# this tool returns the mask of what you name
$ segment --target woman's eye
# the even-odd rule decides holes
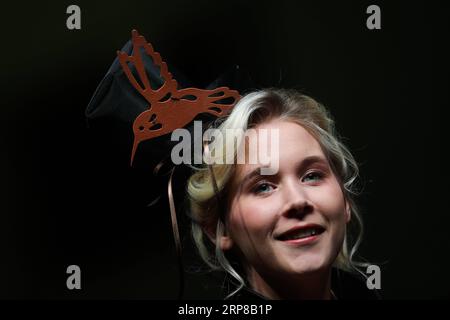
[[[254,192],[257,194],[265,193],[269,192],[273,190],[273,188],[270,184],[266,183],[262,183],[260,184],[254,188]]]
[[[323,179],[323,174],[319,172],[311,172],[309,173],[303,177],[302,181],[305,182],[317,182]]]

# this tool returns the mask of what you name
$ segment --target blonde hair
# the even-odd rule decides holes
[[[355,185],[358,175],[358,166],[350,151],[345,147],[338,137],[334,127],[334,122],[324,107],[312,98],[294,90],[280,89],[265,89],[247,94],[237,103],[229,116],[225,118],[219,119],[217,129],[223,133],[228,129],[242,129],[243,132],[271,119],[278,119],[296,122],[305,128],[319,143],[330,165],[340,184],[351,211],[351,223],[356,229],[355,241],[351,241],[347,232],[340,251],[335,261],[335,267],[348,271],[359,271],[358,267],[365,264],[354,261],[353,257],[361,241],[363,228],[362,221],[353,197],[357,194]],[[192,221],[192,235],[201,258],[214,270],[223,270],[238,282],[238,288],[227,297],[232,295],[245,286],[245,280],[239,273],[221,249],[218,241],[225,231],[225,218],[227,207],[226,201],[231,179],[235,171],[235,164],[213,164],[196,169],[188,181],[187,189]],[[205,241],[205,234],[214,240],[215,250],[209,250]],[[244,137],[237,137],[238,146]],[[226,143],[235,143],[235,141],[227,141]],[[210,152],[206,147],[204,153]],[[208,154],[213,159],[214,155]]]

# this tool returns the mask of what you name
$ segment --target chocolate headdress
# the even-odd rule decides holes
[[[174,72],[175,80],[167,65],[149,43],[134,29],[131,40],[117,53],[118,57],[112,65],[107,74],[98,87],[86,110],[87,119],[109,119],[122,124],[128,129],[132,123],[133,135],[133,144],[131,148],[131,165],[136,156],[139,143],[168,134],[177,128],[186,127],[198,114],[207,114],[215,116],[222,116],[231,110],[240,97],[238,91],[228,89],[223,83],[231,83],[236,87],[246,88],[252,85],[249,78],[242,75],[240,70],[236,69],[223,75],[206,90],[190,87],[189,82],[181,74]],[[181,255],[181,246],[172,191],[172,179],[170,177],[168,187],[169,206],[171,214],[172,228],[179,262],[180,280],[180,298],[183,291],[183,275]],[[166,152],[160,141],[156,141],[147,148],[142,148],[138,154],[144,154],[144,159],[149,162],[159,157]],[[128,130],[124,134],[128,134]]]
[[[131,84],[145,99],[149,103],[148,109],[140,114],[135,120],[133,124],[134,141],[131,156],[132,163],[138,146],[140,142],[169,133],[178,128],[182,128],[190,122],[200,113],[208,113],[217,116],[221,116],[231,109],[240,97],[239,93],[226,87],[221,87],[211,90],[205,90],[193,88],[178,89],[178,84],[169,71],[166,64],[162,59],[159,53],[154,51],[152,45],[134,29],[132,33],[133,52],[131,56],[124,52],[117,51],[120,63]],[[142,48],[144,53],[151,57],[154,65],[160,68],[160,75],[165,81],[158,89],[153,89],[146,73],[142,56]],[[133,63],[136,69],[139,80],[132,73],[128,63]],[[229,104],[222,101],[232,98]]]

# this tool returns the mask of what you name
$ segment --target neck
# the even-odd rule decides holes
[[[331,269],[323,271],[319,271],[305,275],[301,275],[294,279],[290,278],[289,280],[276,278],[269,276],[262,277],[256,270],[252,269],[249,272],[249,281],[253,289],[254,290],[270,299],[281,300],[279,299],[296,300],[328,300],[332,299],[331,290]]]

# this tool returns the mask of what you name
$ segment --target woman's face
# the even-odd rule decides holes
[[[222,238],[221,245],[224,250],[237,246],[244,257],[247,265],[261,276],[281,276],[300,275],[327,270],[333,263],[342,246],[345,234],[346,224],[350,218],[350,211],[339,184],[318,142],[301,126],[293,122],[274,120],[256,126],[256,131],[262,129],[279,129],[279,171],[274,175],[260,175],[260,164],[239,164],[233,183],[235,190],[230,199],[230,210],[227,222],[227,235]],[[258,145],[266,142],[258,140]]]

